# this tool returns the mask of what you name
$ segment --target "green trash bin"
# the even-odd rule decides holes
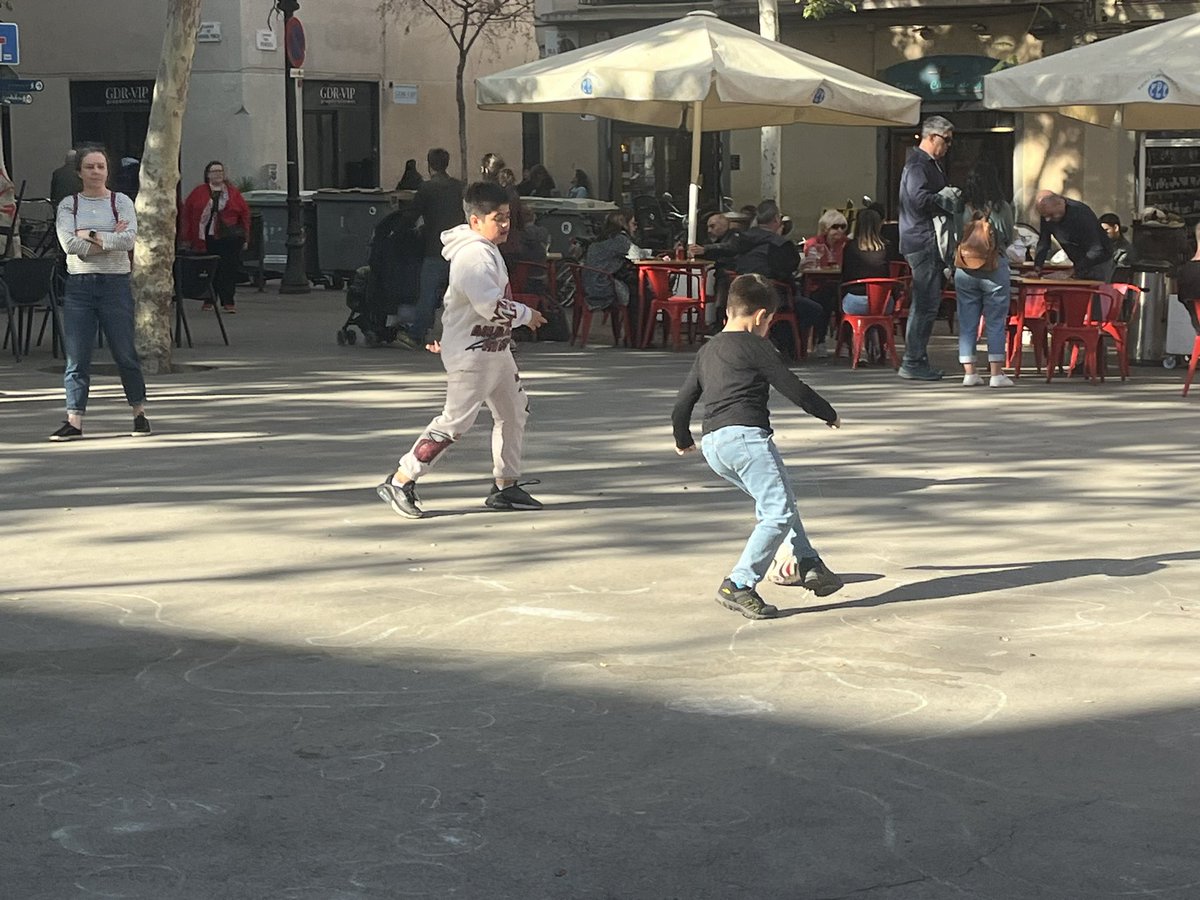
[[[550,251],[566,255],[570,253],[572,240],[581,239],[588,243],[598,236],[608,215],[620,208],[611,202],[586,199],[523,197],[521,202],[535,212],[538,225],[546,229],[550,236]]]
[[[269,190],[255,190],[244,193],[253,216],[256,212],[261,215],[262,227],[262,278],[281,278],[286,267],[287,257],[287,191]],[[310,281],[317,282],[322,281],[322,274],[318,262],[318,235],[315,216],[316,210],[312,199],[314,191],[301,192],[302,225],[305,233],[304,262],[306,275]]]
[[[320,189],[314,194],[319,252],[319,269],[332,279],[335,286],[352,277],[357,269],[368,264],[370,243],[375,228],[381,220],[397,208],[393,192],[374,189]]]

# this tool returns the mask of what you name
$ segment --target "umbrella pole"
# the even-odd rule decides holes
[[[688,223],[688,231],[687,240],[689,246],[696,243],[699,194],[699,187],[702,131],[703,102],[699,101],[694,103],[693,110],[691,167],[689,190]]]

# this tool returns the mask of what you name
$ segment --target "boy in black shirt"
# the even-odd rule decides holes
[[[752,619],[773,618],[778,609],[764,602],[754,588],[767,574],[777,550],[786,539],[790,544],[796,564],[783,566],[773,578],[777,583],[799,585],[823,597],[842,588],[842,580],[827,568],[809,542],[798,513],[794,491],[772,437],[767,401],[772,386],[794,403],[835,429],[841,420],[830,404],[793,374],[766,338],[780,299],[770,283],[760,275],[742,275],[731,283],[727,307],[728,319],[724,330],[701,348],[692,369],[678,395],[672,415],[676,451],[680,456],[697,449],[690,430],[691,413],[703,394],[705,401],[701,450],[713,471],[755,499],[758,522],[736,566],[717,591],[717,602]]]

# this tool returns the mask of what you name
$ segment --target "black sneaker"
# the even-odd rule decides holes
[[[763,619],[775,617],[779,611],[775,606],[765,603],[753,588],[740,588],[734,585],[731,579],[727,578],[722,582],[716,596],[717,602],[729,609],[740,613],[747,618],[754,619]]]
[[[69,421],[64,420],[62,426],[49,436],[49,440],[55,442],[64,442],[83,438],[83,429],[77,428],[69,423]]]
[[[131,435],[135,437],[144,436],[148,436],[152,434],[152,430],[147,418],[145,415],[140,413],[135,416],[133,422],[133,427]]]
[[[798,561],[793,558],[788,558],[778,563],[773,562],[768,574],[768,580],[775,584],[802,587],[820,597],[831,595],[844,587],[844,582],[817,557],[809,557]]]
[[[377,486],[376,492],[380,499],[389,504],[394,511],[401,516],[414,519],[423,517],[424,513],[419,506],[419,498],[416,492],[416,481],[410,481],[402,485],[393,484],[390,473],[382,484]]]
[[[489,494],[485,501],[485,506],[498,510],[538,510],[543,509],[543,504],[532,497],[528,492],[523,489],[523,485],[537,484],[541,482],[537,480],[531,480],[511,485],[501,490],[494,483]]]

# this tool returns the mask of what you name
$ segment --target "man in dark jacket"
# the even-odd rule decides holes
[[[942,372],[929,365],[927,347],[940,306],[947,261],[939,245],[937,220],[947,216],[947,192],[956,190],[947,186],[947,179],[941,162],[953,142],[953,124],[940,115],[923,120],[919,145],[910,153],[902,172],[899,196],[899,221],[900,249],[912,272],[911,303],[906,333],[904,357],[898,374],[903,378],[926,381],[941,380]]]
[[[758,274],[774,281],[782,282],[790,286],[798,323],[802,327],[811,327],[822,333],[827,325],[828,313],[819,303],[800,295],[794,278],[800,262],[800,253],[795,243],[782,235],[783,225],[781,213],[776,201],[768,199],[761,202],[756,208],[754,226],[742,232],[729,232],[720,243],[701,246],[693,245],[690,249],[694,255],[700,255],[719,264],[732,258],[732,266],[737,275]]]
[[[1112,244],[1093,210],[1082,202],[1068,199],[1044,189],[1036,195],[1036,207],[1040,216],[1039,239],[1034,259],[1035,271],[1038,275],[1049,253],[1051,236],[1055,238],[1074,265],[1074,278],[1112,282],[1115,265]]]
[[[425,346],[427,334],[433,323],[436,309],[440,306],[449,282],[449,261],[442,257],[441,232],[464,223],[463,197],[465,188],[462,182],[447,175],[450,158],[448,151],[442,148],[434,148],[427,153],[427,161],[430,177],[417,190],[409,210],[410,216],[423,218],[424,256],[421,267],[419,295],[415,319],[408,332],[413,347]],[[400,335],[399,340],[403,343],[409,343]]]
[[[77,152],[74,148],[67,152],[64,164],[53,172],[51,178],[49,195],[53,209],[57,211],[58,204],[66,197],[82,191],[82,182],[75,165]]]

